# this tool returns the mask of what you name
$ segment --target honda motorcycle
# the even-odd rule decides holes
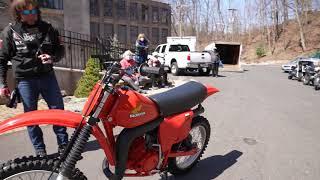
[[[210,136],[210,125],[208,120],[200,115],[205,111],[201,103],[209,96],[218,92],[216,88],[192,81],[162,93],[147,97],[118,84],[125,72],[121,67],[119,63],[115,62],[94,87],[87,101],[81,114],[63,110],[42,110],[25,113],[0,123],[0,134],[18,128],[35,125],[48,124],[76,128],[64,153],[60,156],[28,157],[19,158],[0,165],[0,179],[8,180],[30,178],[57,180],[80,180],[87,179],[81,171],[75,168],[78,161],[82,159],[81,155],[90,136],[94,136],[106,155],[102,169],[107,178],[114,180],[119,180],[126,176],[148,176],[158,173],[165,175],[169,172],[174,175],[183,174],[189,171],[199,161],[207,146]],[[118,126],[125,128],[117,135],[113,130]],[[100,125],[104,127],[105,133],[101,130]]]
[[[315,75],[316,73],[315,67],[310,65],[306,65],[305,70],[305,72],[302,78],[302,81],[304,85],[310,85],[312,83],[313,85]]]
[[[314,87],[316,91],[319,90],[320,90],[320,67],[319,69],[318,67],[317,72],[314,77],[313,81]]]

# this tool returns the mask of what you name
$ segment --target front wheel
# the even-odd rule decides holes
[[[297,79],[300,83],[301,82],[303,77],[304,76],[300,73],[299,72]]]
[[[209,141],[211,129],[210,130],[210,125],[207,119],[201,116],[198,116],[193,119],[191,130],[189,133],[189,137],[184,141],[188,141],[188,143],[184,142],[183,142],[178,146],[180,147],[184,145],[182,144],[195,144],[199,150],[198,151],[195,155],[189,156],[170,158],[168,164],[168,169],[171,174],[176,175],[184,174],[190,170],[198,163],[205,150],[207,147]]]
[[[43,157],[35,157],[32,156],[28,157],[24,157],[22,158],[9,161],[7,163],[0,165],[0,179],[3,180],[17,180],[15,179],[32,180],[36,179],[39,180],[56,180],[56,179],[58,175],[58,169],[54,171],[54,166],[57,164],[59,159],[56,157],[49,157],[51,156]],[[72,173],[72,177],[69,179],[74,180],[87,180],[87,178],[78,169],[74,169]],[[52,176],[50,177],[52,171],[54,172]]]
[[[174,76],[178,76],[178,75],[182,74],[183,70],[178,67],[177,62],[173,62],[171,65],[171,72]]]

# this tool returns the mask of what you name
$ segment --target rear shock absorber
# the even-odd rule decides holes
[[[92,131],[92,126],[88,124],[86,124],[82,129],[75,143],[66,159],[62,165],[59,175],[57,178],[59,180],[59,179],[63,180],[62,179],[70,178],[78,160],[81,158],[81,155],[90,136]]]

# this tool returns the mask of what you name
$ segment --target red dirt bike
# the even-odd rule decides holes
[[[207,97],[217,92],[216,88],[192,81],[162,93],[146,97],[124,86],[119,86],[118,82],[125,71],[121,69],[119,63],[114,63],[98,83],[94,87],[81,114],[60,110],[45,110],[29,112],[4,121],[0,125],[0,134],[17,128],[34,125],[49,124],[63,126],[71,128],[76,128],[64,153],[60,156],[32,157],[33,156],[20,158],[8,162],[0,166],[0,178],[5,180],[30,178],[66,180],[72,179],[77,180],[87,179],[81,171],[75,168],[78,161],[91,134],[95,136],[106,156],[103,169],[104,174],[110,179],[119,180],[126,176],[148,176],[158,173],[166,176],[168,171],[174,175],[187,173],[199,160],[207,147],[210,135],[210,125],[207,119],[199,115],[205,111],[201,104]],[[113,130],[117,125],[124,128],[119,135],[115,135]],[[103,125],[105,133],[100,129],[99,124]]]

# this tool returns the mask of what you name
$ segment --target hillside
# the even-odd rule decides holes
[[[242,59],[247,62],[258,62],[270,60],[289,60],[295,57],[299,56],[308,55],[320,49],[320,11],[316,12],[310,12],[308,16],[308,22],[304,27],[304,31],[306,42],[307,51],[303,52],[300,43],[299,28],[296,20],[291,20],[288,22],[275,45],[274,53],[272,55],[270,49],[268,52],[268,44],[266,39],[263,40],[264,37],[257,31],[252,33],[251,39],[248,38],[248,35],[244,36],[242,41],[243,45]],[[262,58],[258,58],[256,54],[256,48],[263,45],[267,51],[266,56]]]

